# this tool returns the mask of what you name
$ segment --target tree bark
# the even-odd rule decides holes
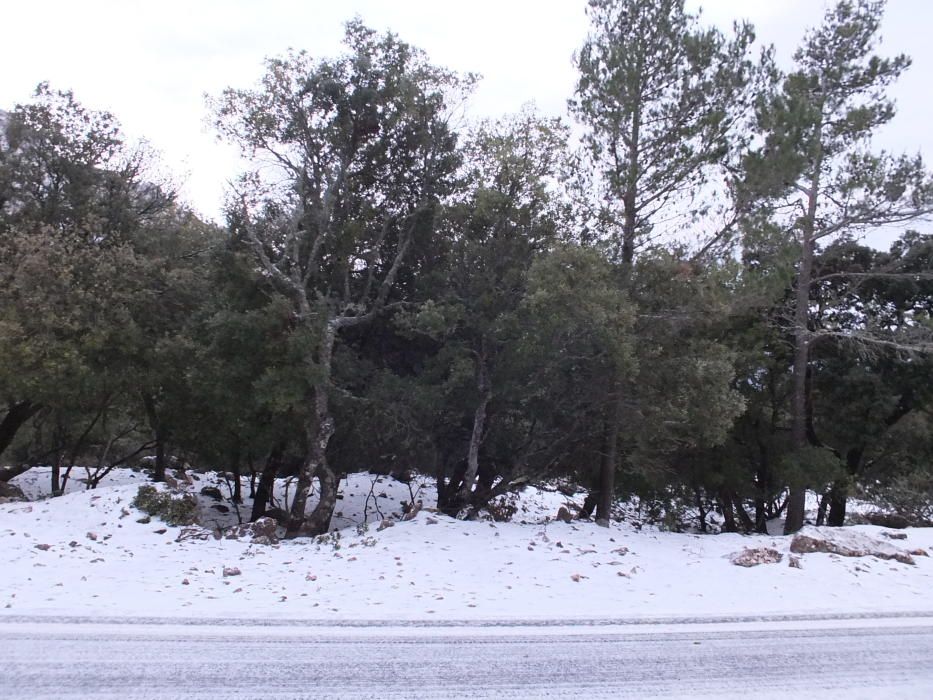
[[[864,453],[864,447],[860,446],[849,449],[846,454],[846,466],[848,475],[847,479],[838,480],[832,485],[829,497],[829,514],[826,524],[836,527],[844,526],[847,509],[847,497],[849,486],[859,473]]]
[[[616,386],[612,412],[607,431],[607,444],[600,471],[599,494],[596,509],[596,524],[608,527],[611,521],[613,504],[615,495],[615,474],[618,464],[618,450],[620,426],[622,415],[622,400],[618,386]]]
[[[731,497],[723,490],[719,490],[718,499],[724,520],[723,527],[723,532],[732,533],[738,532],[738,528],[735,519]]]
[[[807,370],[809,362],[810,335],[809,330],[809,306],[815,238],[815,228],[822,162],[822,151],[820,145],[822,134],[822,125],[817,130],[817,146],[808,197],[806,214],[803,218],[801,229],[801,255],[795,294],[794,321],[794,352],[792,402],[792,445],[795,450],[803,450],[807,445]],[[784,533],[791,534],[800,529],[804,522],[807,483],[804,475],[797,475],[796,483],[790,483]]]
[[[0,425],[0,457],[12,442],[20,428],[39,411],[40,406],[27,401],[8,403],[7,411]],[[6,472],[0,470],[0,480],[7,480],[15,475],[6,476]]]
[[[153,482],[164,482],[166,471],[165,448],[165,437],[159,417],[154,398],[148,393],[143,393],[142,397],[145,410],[155,444],[155,461],[152,476]]]
[[[492,396],[487,365],[487,346],[486,339],[482,338],[479,351],[476,355],[476,375],[477,387],[480,393],[480,401],[475,410],[467,457],[466,468],[458,493],[458,499],[464,506],[469,502],[479,473],[479,454],[484,434],[487,415],[487,409]]]
[[[336,328],[334,324],[328,324],[319,350],[318,363],[322,378],[312,389],[310,418],[307,428],[307,454],[299,472],[296,490],[286,531],[286,537],[313,536],[324,534],[328,531],[337,498],[337,482],[336,475],[326,462],[326,449],[335,429],[329,406],[329,386],[333,349],[336,337]],[[311,515],[305,513],[309,491],[314,478],[318,478],[320,500]]]
[[[732,501],[737,515],[746,534],[750,533],[755,530],[755,525],[745,509],[740,499],[737,495],[733,494]]]
[[[254,521],[264,516],[274,488],[275,480],[281,465],[284,448],[278,444],[270,453],[262,470],[254,495],[250,520]]]

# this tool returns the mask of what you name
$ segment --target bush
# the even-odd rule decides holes
[[[137,494],[132,503],[133,506],[151,516],[160,518],[167,524],[173,526],[186,526],[197,523],[198,503],[196,497],[191,494],[186,494],[177,496],[148,484],[139,486]]]
[[[868,494],[871,502],[889,512],[902,517],[912,526],[927,526],[933,523],[933,475],[922,473],[913,473],[897,477],[887,484],[870,489]]]

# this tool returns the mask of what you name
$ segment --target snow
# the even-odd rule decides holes
[[[829,554],[802,554],[800,569],[788,566],[790,537],[676,534],[617,522],[607,529],[582,520],[567,524],[553,520],[560,505],[583,498],[529,487],[513,502],[517,510],[511,522],[459,521],[433,511],[434,495],[428,479],[405,484],[386,477],[354,473],[342,485],[335,531],[325,538],[292,540],[271,546],[226,539],[175,541],[183,529],[159,522],[137,523],[142,515],[130,505],[145,475],[119,469],[93,492],[74,480],[63,497],[0,505],[0,548],[5,566],[0,581],[0,620],[17,616],[159,617],[177,619],[311,620],[337,624],[373,620],[626,621],[735,616],[932,613],[933,559],[917,555],[915,566],[868,557],[852,558]],[[785,555],[780,563],[744,568],[729,563],[734,552],[768,546]],[[884,541],[886,547],[933,549],[932,529],[907,529],[907,540]],[[49,473],[36,468],[14,480],[32,498],[43,496]],[[221,515],[204,499],[201,522],[209,528],[236,522],[236,511]],[[881,541],[883,528],[855,525],[845,532]],[[223,494],[229,493],[220,476],[202,474],[192,490],[220,483]],[[424,506],[411,521],[399,520],[404,506],[414,498]],[[393,527],[376,529],[384,517],[396,521]],[[224,567],[240,569],[240,575],[223,576]],[[279,499],[293,485],[277,484]]]

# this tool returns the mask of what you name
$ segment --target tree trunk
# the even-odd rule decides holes
[[[51,474],[51,482],[50,487],[52,497],[62,496],[61,469],[62,456],[60,455],[56,460],[52,467]]]
[[[480,393],[480,401],[475,410],[467,457],[466,468],[458,493],[458,499],[462,505],[466,505],[470,500],[479,472],[479,454],[484,434],[487,415],[487,409],[492,397],[487,364],[487,346],[486,339],[482,338],[479,352],[476,353],[476,377],[477,387]]]
[[[699,487],[694,486],[693,489],[699,514],[698,520],[699,522],[699,528],[702,533],[707,533],[708,529],[706,518],[706,511],[703,504],[702,494]]]
[[[840,527],[844,525],[847,511],[847,495],[848,483],[844,482],[835,482],[831,488],[829,495],[829,514],[827,520],[828,526]]]
[[[230,458],[231,468],[234,478],[232,498],[232,502],[236,504],[242,504],[242,498],[241,474],[240,453],[239,446],[237,445],[232,451]]]
[[[491,393],[487,390],[483,395],[474,413],[473,427],[469,444],[466,467],[459,490],[458,500],[465,505],[469,500],[475,486],[479,470],[479,453],[483,437],[487,408],[491,398]]]
[[[0,456],[9,447],[21,426],[39,411],[40,406],[27,401],[22,401],[8,404],[7,412],[0,424]],[[7,471],[0,471],[0,480],[8,480],[17,474],[7,475]]]
[[[618,385],[616,388],[611,419],[608,425],[606,448],[600,471],[600,481],[596,512],[596,524],[608,527],[611,521],[613,504],[615,495],[615,474],[618,463],[618,447],[622,408],[622,401]]]
[[[326,387],[316,386],[313,390],[313,415],[308,428],[308,452],[299,471],[295,494],[286,533],[287,537],[314,536],[326,533],[329,528],[330,518],[336,503],[336,480],[333,473],[326,463],[326,450],[330,439],[334,431],[334,423],[329,411],[329,402]],[[314,478],[318,479],[320,487],[320,499],[312,514],[305,514],[308,496]]]
[[[155,444],[155,460],[152,478],[153,482],[164,482],[166,471],[165,448],[165,438],[159,418],[154,398],[146,392],[142,396],[149,426],[152,431]]]
[[[801,255],[795,294],[794,321],[794,347],[792,405],[792,445],[795,450],[803,450],[807,445],[807,372],[809,361],[809,305],[814,249],[814,237],[819,188],[822,152],[816,156],[808,197],[807,211],[802,223]],[[805,475],[799,473],[790,485],[784,533],[791,534],[803,527],[807,484]]]
[[[829,504],[829,496],[827,493],[823,493],[820,498],[818,506],[816,524],[818,527],[823,525],[826,519],[827,508]]]
[[[336,503],[337,489],[337,477],[327,463],[326,454],[329,441],[336,429],[329,408],[329,387],[333,349],[336,337],[336,326],[329,324],[320,345],[317,365],[323,376],[320,382],[311,389],[311,414],[307,429],[307,455],[300,469],[286,534],[290,538],[302,536],[314,536],[327,533]],[[310,516],[305,513],[308,495],[314,477],[318,479],[320,487],[320,500]]]
[[[273,492],[276,477],[280,468],[284,449],[282,445],[277,445],[271,452],[261,473],[254,495],[253,505],[250,517],[250,521],[255,521],[264,516],[271,496]]]
[[[722,489],[718,495],[718,499],[724,520],[723,527],[723,532],[732,533],[738,532],[738,528],[736,523],[732,505],[731,497]]]
[[[830,493],[830,509],[827,524],[831,526],[840,527],[845,523],[847,508],[847,497],[850,485],[855,481],[858,476],[861,466],[864,453],[864,446],[858,446],[848,450],[846,454],[846,466],[848,478],[837,480],[832,486]],[[889,421],[889,425],[893,425],[899,417]]]
[[[755,525],[745,509],[741,501],[737,496],[733,495],[732,500],[735,510],[739,518],[743,529],[746,534],[750,533],[755,529]]]
[[[754,531],[760,534],[768,534],[767,525],[767,511],[765,499],[759,497],[755,499],[755,516]]]

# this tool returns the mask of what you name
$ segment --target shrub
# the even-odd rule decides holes
[[[933,523],[933,475],[915,472],[905,475],[896,477],[887,484],[871,488],[868,493],[870,500],[876,505],[891,513],[904,518],[912,526],[926,526]]]
[[[166,491],[162,491],[151,485],[146,484],[139,487],[137,494],[132,503],[134,507],[152,516],[160,518],[167,524],[173,526],[181,526],[192,525],[197,522],[198,504],[196,497],[191,494],[175,495]]]

